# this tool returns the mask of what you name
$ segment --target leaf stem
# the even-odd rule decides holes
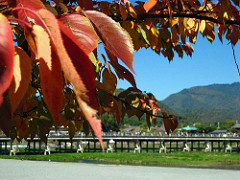
[[[28,8],[22,7],[15,7],[17,8],[13,8],[12,11],[14,12],[15,11],[24,10],[29,12],[36,16],[40,22],[41,23],[37,25],[41,25],[44,26],[45,30],[47,31],[49,35],[51,34],[47,26],[41,17],[38,13],[35,12],[37,11],[34,11]]]
[[[20,19],[14,18],[8,18],[9,21],[18,21],[16,22],[24,24],[27,28],[31,29],[31,27],[29,23]]]

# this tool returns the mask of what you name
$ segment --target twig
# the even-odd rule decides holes
[[[232,52],[233,50],[233,55],[236,67],[237,67],[238,73],[240,77],[240,72],[238,64],[236,60],[235,52],[234,47],[232,42],[231,41]]]

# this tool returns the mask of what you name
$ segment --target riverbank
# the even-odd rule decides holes
[[[115,164],[134,165],[157,166],[165,166],[170,167],[168,166],[179,167],[194,167],[207,168],[232,169],[236,169],[240,170],[240,154],[238,153],[209,152],[182,152],[164,153],[158,154],[160,153],[101,153],[97,152],[95,153],[54,153],[50,155],[21,155],[13,156],[1,155],[0,158],[5,159],[33,160],[44,161],[71,162],[77,162],[100,163],[110,163]]]

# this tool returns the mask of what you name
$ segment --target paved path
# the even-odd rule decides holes
[[[103,180],[160,180],[216,180],[240,180],[240,171],[236,170],[225,170],[207,169],[185,168],[178,168],[156,167],[133,166],[113,165],[97,164],[75,163],[46,162],[35,161],[31,161],[9,160],[0,159],[0,180]]]

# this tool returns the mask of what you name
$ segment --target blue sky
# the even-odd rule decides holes
[[[136,73],[135,78],[137,85],[137,87],[143,91],[152,92],[158,100],[163,100],[171,94],[179,92],[185,88],[189,88],[195,86],[203,85],[228,83],[239,82],[240,80],[236,66],[234,62],[231,45],[225,40],[223,44],[217,39],[211,44],[206,38],[202,38],[202,35],[198,34],[198,39],[195,45],[193,45],[194,49],[193,57],[190,57],[185,55],[183,59],[176,54],[172,62],[170,64],[168,60],[161,55],[160,56],[150,49],[147,50],[144,48],[135,53],[133,66]],[[131,85],[126,81],[118,80],[118,88],[126,88]],[[240,55],[239,51],[240,47],[240,42],[235,47],[235,51],[238,64],[240,65]]]
[[[133,66],[136,73],[135,79],[137,84],[137,87],[143,91],[152,92],[158,100],[163,100],[173,93],[177,93],[185,88],[189,88],[194,86],[207,85],[217,83],[217,84],[239,82],[240,80],[236,66],[234,62],[233,54],[231,46],[225,38],[223,44],[219,40],[216,32],[216,40],[211,44],[206,38],[204,38],[199,34],[196,44],[193,46],[195,50],[192,57],[186,56],[182,59],[176,54],[172,62],[170,64],[168,60],[161,55],[160,56],[150,49],[147,50],[144,48],[135,53]],[[235,51],[238,64],[240,65],[240,45],[239,41],[235,47]],[[126,81],[118,80],[118,88],[127,88],[131,85]],[[136,2],[131,0],[130,0],[132,2]]]

